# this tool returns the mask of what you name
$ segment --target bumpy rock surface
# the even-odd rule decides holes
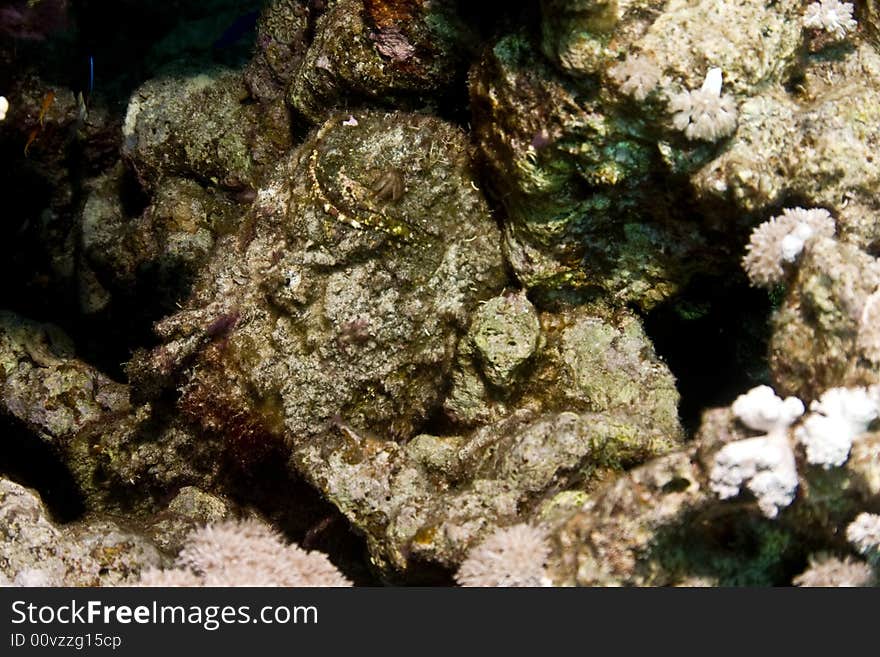
[[[438,402],[443,374],[449,368],[458,333],[478,299],[498,289],[502,280],[498,236],[480,196],[472,188],[462,138],[453,128],[433,119],[401,114],[360,114],[354,123],[341,116],[330,121],[279,167],[268,186],[261,190],[254,208],[239,236],[223,240],[187,310],[162,322],[161,333],[174,341],[151,354],[151,366],[161,370],[185,364],[189,373],[181,403],[203,422],[211,422],[212,412],[231,413],[230,406],[217,399],[218,391],[246,405],[258,398],[261,420],[269,432],[287,432],[295,442],[325,433],[337,418],[392,437],[405,437]],[[198,365],[183,362],[193,357]]]
[[[134,363],[135,389],[146,394],[176,381],[182,393],[176,407],[191,425],[220,436],[245,460],[283,440],[291,452],[293,468],[320,489],[368,538],[377,565],[404,570],[413,557],[453,566],[475,540],[498,522],[509,522],[549,492],[583,485],[617,469],[671,449],[680,437],[673,378],[652,353],[635,316],[598,309],[541,318],[523,294],[490,298],[503,284],[498,234],[473,183],[461,134],[446,124],[416,115],[361,113],[331,118],[273,175],[236,238],[224,238],[187,307],[157,327],[167,343]],[[445,380],[455,366],[457,384],[445,410],[457,420],[489,424],[472,435],[418,436],[402,447],[442,405]],[[538,377],[523,377],[527,365],[541,364]],[[470,328],[456,363],[455,348],[470,323]],[[469,395],[479,407],[466,408]]]
[[[253,55],[244,72],[244,82],[252,98],[261,104],[261,111],[258,115],[261,122],[282,146],[285,134],[290,134],[291,115],[286,102],[287,89],[293,77],[300,68],[309,44],[309,32],[318,14],[318,4],[304,0],[274,0],[264,4],[257,26],[257,33]]]
[[[126,530],[109,520],[84,521],[69,526],[59,527],[54,524],[39,497],[31,491],[4,478],[0,478],[0,573],[14,584],[21,586],[107,586],[127,584],[143,570],[163,566],[167,561],[150,541],[140,534]]]
[[[290,145],[289,131],[280,125],[275,133],[262,124],[254,105],[245,104],[248,94],[240,74],[233,71],[219,70],[189,75],[174,75],[149,81],[134,93],[128,107],[123,128],[123,154],[146,189],[155,189],[162,176],[173,175],[191,177],[205,184],[221,185],[230,189],[253,188],[281,151]]]
[[[596,305],[552,313],[538,313],[522,292],[495,298],[482,305],[474,317],[470,330],[460,345],[455,369],[452,374],[452,389],[445,403],[446,412],[457,422],[465,424],[483,423],[501,419],[518,409],[534,412],[627,412],[634,420],[666,431],[671,439],[679,435],[677,393],[674,380],[667,368],[655,355],[638,319],[629,312]]]
[[[0,312],[0,410],[15,442],[4,447],[11,460],[42,448],[88,515],[64,527],[54,522],[36,495],[0,477],[0,581],[21,584],[120,584],[178,551],[191,529],[239,515],[265,515],[307,549],[345,537],[355,549],[327,550],[361,578],[365,541],[374,575],[392,582],[433,582],[448,576],[485,538],[520,526],[534,533],[538,554],[527,581],[590,585],[772,584],[871,581],[875,565],[846,542],[846,528],[859,513],[880,509],[879,434],[852,435],[847,459],[809,466],[799,419],[758,437],[725,408],[707,411],[693,442],[684,442],[676,381],[658,351],[675,363],[685,340],[673,328],[745,297],[693,299],[716,282],[735,289],[748,228],[794,206],[827,210],[837,230],[764,250],[787,260],[772,298],[769,359],[755,358],[756,345],[725,338],[744,357],[719,357],[810,403],[831,387],[880,384],[880,231],[877,218],[880,67],[875,2],[857,4],[856,23],[839,34],[805,27],[801,0],[542,0],[493,15],[456,0],[275,0],[263,4],[250,63],[239,70],[257,4],[176,2],[176,26],[160,10],[142,9],[158,40],[131,57],[137,68],[114,80],[100,53],[98,87],[52,87],[73,68],[31,56],[40,49],[1,18],[0,62],[8,63],[10,111],[0,133],[10,189],[22,188],[22,215],[0,231],[13,245],[5,271],[26,281],[0,304],[37,317],[60,316],[79,346],[53,326]],[[756,486],[717,485],[718,454],[734,470],[731,442],[751,438],[742,452],[771,441],[776,461],[744,464],[787,488],[772,520]],[[735,307],[727,315],[764,324],[759,309]],[[680,371],[682,392],[691,395],[698,376]],[[81,47],[91,38],[84,22],[71,38]],[[705,397],[735,394],[717,380]],[[699,336],[712,359],[715,333]],[[77,3],[77,15],[92,16],[90,3]]]
[[[556,585],[615,586],[675,585],[693,586],[790,584],[792,564],[805,564],[809,555],[822,552],[845,554],[852,549],[841,538],[842,531],[860,509],[877,503],[877,463],[865,459],[877,450],[877,434],[861,437],[846,465],[828,470],[808,467],[798,453],[799,482],[797,500],[774,521],[763,517],[748,494],[729,500],[719,500],[706,481],[716,452],[725,444],[748,437],[749,431],[734,419],[729,409],[707,411],[693,446],[653,460],[604,485],[582,500],[564,494],[557,503],[548,505],[543,515],[553,548],[546,572]],[[863,571],[869,568],[859,560]]]
[[[2,312],[0,316],[0,362],[3,376],[0,388],[4,412],[17,418],[41,438],[58,450],[65,450],[72,439],[85,428],[96,424],[109,422],[111,417],[127,414],[129,409],[128,390],[76,358],[69,338],[57,327],[22,319],[9,312]]]
[[[449,91],[453,83],[463,72],[471,34],[455,13],[454,2],[447,0],[416,0],[405,2],[386,0],[342,0],[330,4],[315,25],[315,36],[289,88],[288,96],[289,104],[314,124],[323,121],[329,113],[344,103],[349,106],[368,101],[417,107]]]
[[[693,176],[696,194],[709,202],[733,204],[743,213],[757,213],[764,220],[774,207],[793,198],[804,207],[817,206],[835,210],[839,237],[863,248],[872,248],[880,236],[872,218],[878,207],[875,192],[880,166],[873,156],[880,138],[877,112],[880,89],[880,55],[872,45],[862,43],[827,49],[807,58],[792,73],[791,82],[783,87],[784,79],[765,86],[760,93],[742,103],[739,108],[739,128],[728,149]]]
[[[880,287],[880,265],[877,260],[850,244],[823,237],[808,246],[783,304],[773,317],[774,330],[770,347],[770,365],[775,384],[786,394],[792,394],[807,400],[818,398],[826,389],[838,386],[856,386],[880,383],[880,372],[872,355],[860,348],[860,336],[876,336],[878,331],[872,317],[864,313],[870,296]]]
[[[285,440],[291,448],[322,447],[321,440],[345,427],[347,431],[369,432],[387,439],[407,439],[441,402],[444,375],[449,371],[458,339],[476,302],[500,289],[503,278],[497,232],[468,170],[465,142],[456,129],[434,119],[409,115],[359,113],[353,122],[345,116],[333,118],[278,167],[237,236],[222,239],[188,307],[158,326],[167,343],[131,367],[137,389],[146,393],[173,380],[180,380],[179,412],[202,431],[219,434],[245,461]],[[316,473],[305,467],[304,474],[323,488]]]
[[[738,91],[748,91],[770,79],[779,78],[800,44],[802,3],[794,0],[765,4],[707,0],[692,1],[686,0],[580,0],[576,2],[561,0],[542,0],[543,20],[543,52],[566,72],[573,75],[600,74],[621,56],[639,51],[661,63],[667,74],[690,89],[700,87],[707,66],[720,66]]]
[[[134,301],[150,309],[154,316],[171,312],[176,301],[185,296],[200,267],[206,262],[217,236],[234,231],[241,211],[233,199],[187,178],[165,178],[148,207],[139,217],[129,217],[122,199],[128,182],[122,165],[89,183],[90,191],[81,215],[82,261],[79,268],[81,309],[88,314],[103,310],[113,301]]]
[[[668,191],[675,188],[674,172],[664,163],[655,138],[638,118],[609,114],[598,95],[598,85],[588,80],[579,85],[554,73],[524,35],[511,35],[496,44],[471,75],[471,94],[477,140],[499,197],[506,208],[505,251],[520,282],[549,300],[571,289],[589,297],[601,293],[621,302],[633,301],[648,309],[672,295],[699,268],[712,267],[709,241],[703,236],[700,219]],[[659,186],[656,181],[665,173],[667,179]]]

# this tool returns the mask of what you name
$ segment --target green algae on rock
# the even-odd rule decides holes
[[[639,320],[629,311],[609,309],[598,304],[538,313],[523,293],[495,298],[480,307],[467,335],[460,344],[450,393],[444,405],[447,414],[457,422],[465,426],[499,420],[519,409],[528,409],[533,412],[626,412],[633,418],[633,422],[665,431],[672,443],[681,435],[677,407],[679,398],[674,379],[665,364],[657,358]],[[499,364],[507,363],[504,377],[499,374]],[[528,358],[528,371],[517,369]],[[485,335],[497,338],[490,344]]]
[[[543,61],[526,36],[517,34],[502,38],[472,71],[470,88],[476,140],[492,177],[493,193],[501,199],[508,215],[504,226],[506,255],[522,285],[546,301],[563,295],[567,289],[587,298],[608,294],[620,303],[632,302],[648,309],[673,295],[697,269],[713,267],[711,243],[704,237],[698,214],[670,193],[682,180],[671,171],[657,145],[658,132],[639,117],[611,111],[605,105],[595,80],[574,82],[558,75]],[[678,190],[686,197],[686,186]]]
[[[710,69],[719,72],[731,107],[771,86],[781,85],[797,63],[803,37],[800,22],[801,3],[792,0],[768,5],[733,2],[559,2],[544,0],[541,46],[550,63],[545,62],[527,36],[517,33],[500,39],[471,73],[471,97],[477,141],[507,214],[504,246],[518,279],[535,294],[552,298],[570,290],[581,298],[604,294],[649,309],[677,293],[695,272],[718,271],[731,265],[721,243],[736,231],[711,221],[719,207],[692,198],[688,177],[703,165],[711,167],[723,144],[691,142],[673,125],[672,99],[701,87]],[[648,86],[632,98],[628,72],[641,75]],[[743,26],[731,32],[730,24]]]

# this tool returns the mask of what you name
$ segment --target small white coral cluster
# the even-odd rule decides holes
[[[748,428],[767,433],[762,436],[734,441],[721,448],[715,456],[710,476],[710,488],[723,499],[735,497],[744,486],[756,496],[760,510],[768,517],[775,518],[780,509],[789,505],[794,499],[798,484],[795,455],[788,434],[789,427],[804,413],[804,404],[795,397],[780,399],[769,386],[759,386],[738,397],[732,406],[733,414]],[[877,388],[839,388],[829,389],[810,405],[810,413],[795,431],[796,440],[804,447],[808,463],[826,468],[843,465],[848,458],[853,443],[880,414]]]
[[[793,579],[793,584],[800,587],[863,587],[872,586],[875,580],[874,573],[869,565],[848,555],[845,559],[822,553],[810,556],[808,570]]]
[[[795,262],[806,244],[810,239],[818,236],[833,237],[835,230],[835,222],[827,210],[820,208],[805,209],[798,207],[785,209],[782,214],[772,218],[753,229],[742,263],[753,285],[771,287],[782,280],[785,274],[784,266]]]
[[[659,85],[661,78],[661,72],[660,68],[653,59],[645,55],[629,54],[624,61],[618,63],[609,70],[609,74],[620,86],[621,91],[631,96],[638,101],[643,101]]]
[[[822,30],[832,35],[839,40],[844,38],[857,27],[857,23],[853,16],[854,7],[851,3],[834,0],[821,0],[812,3],[807,7],[803,17],[803,23],[806,28]]]
[[[878,405],[874,391],[864,388],[838,388],[829,389],[810,405],[811,412],[796,431],[797,440],[804,446],[808,463],[828,468],[843,465],[848,458],[854,440],[866,431],[871,422],[878,417]]]
[[[258,520],[226,521],[196,530],[189,535],[184,548],[178,556],[173,570],[149,570],[142,574],[138,586],[233,586],[332,587],[350,586],[350,582],[335,568],[325,555],[317,552],[308,552],[293,544],[287,544],[278,533],[259,521]]]
[[[752,389],[745,394],[738,396],[732,405],[732,412],[742,423],[752,429],[772,434],[784,433],[791,424],[804,413],[804,404],[798,399],[794,397],[789,397],[783,400],[776,395],[772,388],[763,384]]]
[[[550,553],[550,549],[545,531],[538,527],[524,523],[497,530],[481,543],[470,550],[466,558],[462,563],[456,575],[456,580],[462,587],[529,587],[548,586],[549,582],[545,572],[545,563]]]
[[[722,95],[722,71],[718,67],[709,69],[700,90],[687,90],[670,96],[668,109],[673,115],[673,124],[676,129],[684,131],[686,138],[713,141],[731,134],[735,131],[737,123],[737,110],[734,98],[729,95]]]
[[[848,525],[846,532],[847,539],[858,552],[876,565],[880,565],[880,515],[863,512]]]
[[[695,90],[685,90],[667,96],[667,109],[673,116],[672,123],[674,128],[684,132],[689,140],[715,141],[734,132],[737,125],[737,110],[734,96],[722,94],[723,78],[722,70],[716,66],[709,69],[700,88]],[[669,83],[655,59],[649,55],[632,53],[608,70],[609,77],[619,85],[619,90],[640,102],[646,100],[650,94],[660,87],[666,87]],[[660,95],[666,96],[668,92],[664,91]]]
[[[767,386],[760,386],[739,397],[734,403],[732,409],[737,418],[750,428],[767,432],[766,435],[728,443],[716,455],[710,475],[710,487],[722,500],[736,496],[744,485],[755,495],[760,509],[768,518],[776,517],[780,509],[787,506],[793,501],[798,485],[795,457],[786,434],[788,427],[805,411],[801,401],[792,397],[782,400]]]

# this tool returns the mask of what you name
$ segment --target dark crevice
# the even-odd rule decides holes
[[[72,521],[81,517],[85,511],[84,501],[70,473],[51,446],[37,437],[18,420],[7,416],[0,416],[0,433],[3,437],[4,446],[0,451],[0,474],[22,485],[37,490],[54,520],[62,523]]]
[[[277,452],[254,463],[250,463],[246,470],[232,465],[227,468],[227,490],[231,498],[244,507],[256,508],[279,528],[290,541],[305,548],[326,554],[340,571],[357,586],[374,586],[382,583],[370,568],[365,539],[355,532],[343,514],[306,482],[291,473],[284,455]]]
[[[682,423],[690,434],[698,427],[702,412],[708,408],[728,405],[741,393],[756,385],[769,382],[767,363],[767,348],[770,332],[768,318],[771,312],[771,303],[766,291],[750,287],[744,275],[737,274],[723,277],[698,277],[677,297],[650,312],[645,318],[645,329],[659,355],[668,365],[676,378],[681,400],[679,409]]]

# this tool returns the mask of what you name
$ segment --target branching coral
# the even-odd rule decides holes
[[[752,233],[742,263],[752,283],[757,286],[770,287],[782,280],[785,274],[784,265],[794,262],[802,251],[807,241],[814,237],[820,236],[833,237],[835,230],[835,223],[828,211],[821,208],[806,209],[797,207],[783,210],[782,214],[772,218],[756,227]]]
[[[722,95],[722,72],[720,68],[712,68],[708,71],[701,89],[686,91],[670,96],[668,108],[673,115],[673,124],[675,128],[684,132],[688,139],[697,139],[711,141],[730,135],[735,131],[737,123],[737,113],[735,99],[729,95]]]

